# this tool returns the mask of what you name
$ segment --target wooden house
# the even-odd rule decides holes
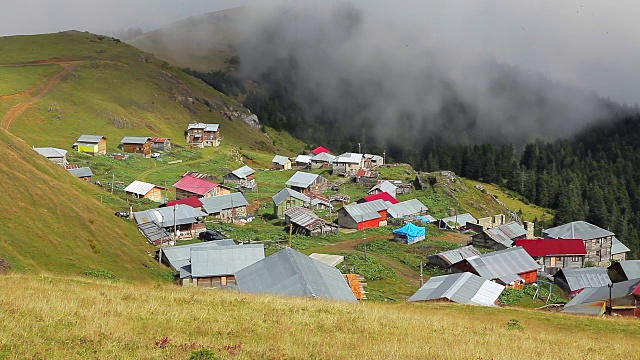
[[[356,153],[344,153],[334,158],[332,162],[332,173],[335,175],[351,176],[355,176],[359,170],[363,168],[364,162],[364,155]]]
[[[203,148],[204,147],[219,146],[222,138],[220,135],[220,129],[219,124],[213,124],[195,123],[188,126],[186,140],[187,144]]]
[[[151,147],[152,143],[151,141],[152,137],[131,137],[127,136],[122,139],[121,142],[122,151],[126,153],[140,154],[148,158],[150,157],[152,152]]]
[[[509,223],[489,229],[487,229],[480,233],[473,235],[471,242],[475,247],[486,248],[496,250],[502,250],[514,246],[515,240],[526,238],[527,232],[521,225],[516,222],[509,222]]]
[[[323,152],[313,156],[310,160],[310,168],[313,169],[329,168],[335,158],[335,156],[327,152]]]
[[[279,218],[284,218],[285,211],[293,207],[308,207],[311,199],[307,196],[297,191],[293,190],[289,188],[285,188],[272,197],[273,202],[274,206],[274,214]]]
[[[293,166],[297,167],[298,168],[309,168],[311,164],[311,162],[312,156],[306,155],[299,155],[295,158]]]
[[[67,150],[60,149],[51,147],[42,147],[38,148],[34,147],[33,149],[41,155],[45,157],[56,164],[61,166],[65,166],[69,164],[66,157],[67,153]]]
[[[354,178],[354,182],[355,182],[364,186],[373,186],[377,184],[378,182],[379,173],[376,171],[363,169],[359,169]]]
[[[164,197],[162,194],[162,190],[166,191],[168,189],[153,184],[135,180],[124,189],[125,193],[126,193],[136,198],[143,198],[151,200],[157,202],[164,202]]]
[[[253,190],[257,185],[255,178],[255,171],[250,166],[245,165],[223,176],[223,183],[231,187],[235,187],[241,189],[246,189]]]
[[[542,267],[542,270],[551,275],[555,275],[560,269],[567,268],[583,268],[586,255],[586,248],[582,239],[521,239],[515,241],[515,245],[523,247]]]
[[[173,239],[188,239],[197,238],[199,233],[206,230],[206,226],[204,220],[207,214],[192,207],[187,205],[180,204],[170,207],[165,207],[136,212],[133,213],[136,223],[139,225],[151,222],[164,229],[171,234]]]
[[[493,280],[508,287],[519,287],[525,284],[536,283],[540,266],[522,247],[514,247],[508,249],[502,250],[467,258],[451,266],[451,269],[456,272],[470,272],[487,279]]]
[[[103,136],[99,135],[81,135],[78,139],[73,145],[72,148],[77,151],[83,153],[89,154],[94,156],[101,155],[106,155],[107,142],[107,138]]]
[[[221,195],[226,193],[230,193],[230,189],[227,187],[222,187],[217,183],[188,175],[182,178],[172,186],[176,189],[176,199],[181,199],[194,196],[203,197],[208,197]]]
[[[389,194],[393,197],[396,198],[397,194],[397,187],[389,181],[387,180],[381,180],[383,181],[378,181],[378,183],[369,190],[368,193],[369,195],[373,195],[385,192]]]
[[[368,169],[379,167],[384,165],[384,157],[378,155],[370,154],[364,154],[363,157],[363,168]]]
[[[585,261],[590,262],[596,265],[607,265],[612,256],[612,250],[614,233],[584,221],[576,221],[552,228],[543,230],[542,235],[543,238],[565,239],[583,239],[587,250],[587,255]]]
[[[326,178],[316,174],[298,171],[286,182],[286,186],[301,193],[308,193],[312,191],[321,191],[325,190],[328,184]]]
[[[292,163],[290,159],[288,157],[279,155],[275,155],[272,161],[272,163],[273,169],[278,170],[291,170],[292,168]]]
[[[329,234],[334,234],[338,232],[338,226],[327,222],[315,214],[312,210],[298,206],[295,206],[284,211],[285,219],[285,224],[291,226],[287,230],[294,234],[300,234],[306,236],[317,236]]]
[[[249,203],[246,199],[243,194],[238,192],[224,195],[202,198],[200,200],[203,205],[202,207],[205,213],[206,213],[211,217],[227,223],[231,223],[237,220],[246,219],[248,215],[247,212],[247,207]]]
[[[89,167],[80,167],[76,165],[72,166],[67,166],[65,167],[73,176],[89,183],[92,183],[92,179],[93,173]]]
[[[375,201],[358,204],[354,204],[346,205],[338,211],[338,224],[344,228],[363,230],[367,228],[371,228],[385,226],[387,225],[387,210],[388,206],[386,202],[382,200],[375,200]]]
[[[151,139],[151,149],[154,151],[170,151],[171,149],[171,143],[169,138],[166,138],[154,137],[152,138]]]

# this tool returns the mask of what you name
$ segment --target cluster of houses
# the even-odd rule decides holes
[[[305,155],[299,155],[294,159],[280,155],[273,156],[272,167],[277,170],[288,170],[293,168],[310,169],[331,169],[332,174],[344,176],[356,176],[358,173],[384,165],[385,160],[383,156],[371,154],[352,153],[348,152],[340,155],[332,155],[329,150],[324,147],[320,146]]]

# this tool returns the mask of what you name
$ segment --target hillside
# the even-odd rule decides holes
[[[229,292],[209,292],[165,286],[130,285],[70,278],[19,276],[2,276],[0,284],[4,290],[0,302],[0,358],[129,359],[139,358],[152,359],[349,359],[356,357],[370,359],[579,359],[634,358],[640,345],[640,322],[627,319],[581,317],[514,309],[496,309],[438,303],[392,305],[368,303],[359,305],[317,300],[248,295]]]

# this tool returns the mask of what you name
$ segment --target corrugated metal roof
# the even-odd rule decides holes
[[[588,268],[566,268],[560,269],[558,273],[556,273],[555,277],[559,277],[564,276],[571,292],[587,287],[595,287],[606,286],[611,283],[611,281],[606,268],[596,267],[592,267]]]
[[[576,221],[548,229],[543,230],[543,237],[576,239],[582,239],[587,240],[610,236],[614,236],[614,233],[584,221]]]
[[[310,186],[320,175],[305,172],[297,171],[286,183],[285,185],[290,186],[302,188],[306,188]]]
[[[92,143],[96,144],[100,142],[103,138],[106,139],[104,136],[96,135],[82,135],[78,138],[77,143]]]
[[[70,173],[76,177],[80,178],[85,177],[90,177],[94,175],[90,168],[88,167],[82,167],[80,168],[73,168],[67,169]]]
[[[507,247],[513,246],[513,240],[518,237],[524,236],[527,232],[521,225],[516,222],[510,222],[490,229],[484,230],[485,234],[495,241]]]
[[[254,293],[266,293],[295,296],[300,296],[357,302],[357,300],[340,271],[335,268],[318,261],[290,248],[286,248],[237,272],[235,276],[239,291]]]
[[[362,162],[363,158],[363,154],[346,152],[334,158],[333,161],[335,163],[349,163],[358,164]]]
[[[240,179],[245,179],[249,176],[255,173],[255,170],[246,165],[245,165],[239,168],[231,172]]]
[[[373,154],[364,154],[364,158],[369,159],[376,162],[380,162],[384,161],[384,158],[382,156]]]
[[[305,203],[310,203],[310,198],[303,194],[289,188],[285,188],[272,197],[275,205],[280,205],[290,197],[303,201]]]
[[[168,206],[172,206],[180,204],[182,204],[190,206],[196,208],[202,207],[203,204],[197,196],[192,196],[187,198],[176,200],[170,201],[165,204]]]
[[[150,138],[152,137],[137,137],[125,136],[121,141],[122,144],[144,144],[152,139]]]
[[[619,264],[624,272],[624,273],[628,280],[635,279],[640,279],[640,260],[626,260],[624,261],[620,261]]]
[[[295,206],[286,210],[284,213],[289,219],[292,223],[303,227],[312,230],[319,224],[320,226],[324,225],[325,221],[319,217],[311,210],[299,206]]]
[[[327,153],[331,152],[328,149],[322,146],[320,146],[313,150],[312,151],[313,154]]]
[[[176,188],[182,190],[199,195],[205,195],[218,186],[218,184],[205,179],[198,178],[190,176],[185,176],[172,186]]]
[[[474,269],[479,276],[489,279],[495,279],[510,275],[515,275],[536,270],[540,268],[536,261],[521,247],[516,247],[467,258],[466,260]]]
[[[188,130],[195,129],[201,129],[207,132],[214,132],[218,131],[219,127],[219,124],[214,124],[196,123],[192,123],[194,124],[189,124]]]
[[[380,190],[380,191],[389,193],[390,194],[394,193],[397,191],[397,187],[395,185],[390,182],[386,180],[383,181],[377,184],[368,191],[368,193],[370,193],[376,190]]]
[[[216,276],[233,275],[238,271],[265,258],[263,244],[247,244],[245,245],[217,246],[213,247],[194,247],[190,248],[190,275],[194,277],[203,277]]]
[[[153,137],[152,139],[151,137],[151,142],[154,143],[164,143],[171,140],[169,138],[165,138]]]
[[[611,290],[611,295],[613,306],[626,305],[633,305],[632,294],[634,290],[640,283],[640,279],[631,280],[617,283],[614,283],[611,289],[607,286],[593,287],[588,287],[584,289],[579,293],[568,303],[564,307],[563,312],[595,315],[599,315],[603,313],[603,305],[609,300],[609,293]]]
[[[612,243],[611,252],[614,255],[624,253],[630,251],[630,249],[618,239],[614,236],[612,239]]]
[[[39,153],[39,154],[48,158],[61,158],[66,156],[67,152],[67,150],[57,148],[49,147],[42,147],[38,148],[34,148],[35,151]]]
[[[382,200],[387,201],[392,204],[398,204],[399,202],[392,196],[388,193],[386,192],[383,192],[372,195],[368,195],[362,199],[367,202],[378,200]]]
[[[441,219],[440,221],[447,225],[447,227],[451,227],[447,224],[451,223],[456,224],[457,222],[458,226],[458,227],[463,226],[465,226],[467,222],[476,223],[477,223],[477,219],[473,217],[470,213],[467,213],[463,214],[459,214],[455,216],[451,216],[446,218]]]
[[[345,205],[343,209],[358,223],[378,218],[380,217],[379,211],[386,210],[389,205],[385,201],[381,200],[375,200],[375,201],[356,204]]]
[[[336,157],[333,155],[327,152],[322,152],[324,153],[320,153],[312,157],[311,160],[313,162],[321,162],[332,163],[333,161]]]
[[[409,302],[438,300],[445,299],[462,304],[466,304],[486,306],[493,306],[505,287],[482,278],[472,273],[464,272],[466,273],[460,273],[434,277],[430,278],[417,292],[408,299]]]
[[[148,193],[156,187],[156,185],[149,183],[136,180],[135,180],[124,189],[125,192],[131,193],[142,196],[146,195]]]
[[[306,155],[299,155],[295,158],[295,162],[298,163],[302,163],[307,164],[311,162],[312,156]]]
[[[196,223],[198,222],[197,217],[205,218],[208,215],[190,206],[180,204],[175,206],[159,208],[136,212],[133,213],[135,219],[138,224],[154,221],[160,224],[164,227],[168,227],[174,225],[174,211],[175,213],[175,224],[178,225]]]
[[[428,208],[417,199],[411,199],[399,203],[390,205],[388,211],[389,216],[396,218],[401,218],[405,216],[415,215],[423,212],[428,211]]]
[[[215,247],[237,245],[232,239],[226,239],[224,240],[218,240],[185,245],[175,246],[169,247],[162,249],[163,256],[166,257],[172,267],[176,270],[178,270],[189,263],[192,248],[211,248]]]
[[[282,166],[285,166],[289,160],[289,158],[285,156],[277,155],[275,155],[272,161],[274,163],[276,163]]]
[[[583,239],[521,239],[515,241],[516,246],[522,246],[532,257],[556,255],[586,255],[587,251]]]
[[[220,212],[224,210],[246,206],[249,204],[245,197],[244,197],[242,193],[231,193],[231,194],[209,197],[200,199],[203,205],[203,208],[207,214],[215,214]]]
[[[439,257],[451,265],[452,265],[470,257],[481,255],[481,254],[476,248],[471,245],[466,246],[451,250],[442,252],[429,256],[430,257]]]
[[[167,241],[171,240],[170,233],[155,222],[149,222],[141,224],[137,226],[139,230],[148,240],[152,244],[156,244],[156,242]]]
[[[330,266],[335,267],[344,261],[344,256],[340,255],[323,254],[319,253],[312,253],[309,257],[324,263]]]

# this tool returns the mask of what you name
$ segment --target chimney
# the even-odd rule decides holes
[[[525,221],[523,222],[523,226],[527,233],[526,236],[527,239],[533,239],[534,237],[534,224],[533,222]]]

